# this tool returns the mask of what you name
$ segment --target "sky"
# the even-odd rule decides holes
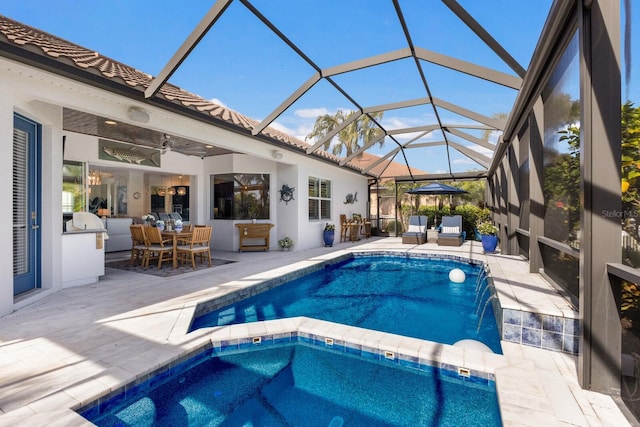
[[[235,0],[169,81],[182,88],[259,120],[265,118],[314,73],[314,66],[323,69],[406,47],[407,43],[391,2],[386,0],[252,0],[252,4],[306,54],[311,64],[298,56],[241,3]],[[156,76],[196,25],[214,4],[213,0],[32,0],[8,1],[0,1],[0,14],[41,29]],[[399,0],[414,45],[513,75],[513,71],[474,34],[445,6],[438,0]],[[459,0],[460,4],[511,54],[522,67],[527,68],[552,0],[519,1],[507,0]],[[347,91],[361,108],[427,96],[412,58],[335,76],[334,83]],[[477,79],[424,61],[420,61],[433,96],[488,116],[510,111],[516,96],[514,90]],[[311,131],[317,115],[355,109],[355,105],[326,80],[321,80],[280,116],[271,125],[303,140]],[[388,130],[429,124],[437,121],[431,105],[385,112],[382,123]],[[411,166],[430,172],[440,172],[446,170],[447,154],[443,147],[406,151],[413,158]],[[451,160],[453,171],[477,169],[479,165],[452,151]],[[440,121],[451,124],[475,123],[459,115],[440,109]],[[384,147],[373,151],[382,155],[416,134],[395,136],[395,142],[386,137]],[[458,142],[486,155],[487,150],[454,138]],[[434,133],[425,136],[421,141],[440,141],[443,137]],[[481,131],[469,131],[473,136],[481,137]],[[634,62],[634,77],[640,75]],[[632,82],[631,94],[637,93]],[[635,20],[640,10],[633,10]]]

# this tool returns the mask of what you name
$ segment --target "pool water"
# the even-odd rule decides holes
[[[481,341],[496,353],[501,354],[500,337],[491,305],[488,301],[489,292],[482,292],[485,286],[480,286],[481,293],[476,299],[476,282],[481,271],[479,266],[452,260],[440,260],[391,256],[359,256],[327,267],[226,307],[202,315],[194,319],[191,330],[206,327],[243,323],[289,317],[303,316],[453,345],[458,340],[469,339]],[[449,281],[449,273],[454,267],[465,271],[466,279],[462,284]]]
[[[135,392],[124,400],[117,397],[100,408],[93,408],[81,414],[98,426],[319,426],[459,426],[501,426],[494,383],[478,384],[450,377],[435,369],[424,371],[387,364],[299,344],[203,358],[201,363],[184,370],[176,369],[155,387],[142,384],[137,387],[144,392]]]

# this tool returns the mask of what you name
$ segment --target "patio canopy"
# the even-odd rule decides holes
[[[177,111],[186,116],[237,129],[244,134],[283,149],[294,150],[373,177],[383,176],[388,166],[395,162],[404,166],[394,174],[399,180],[480,179],[489,171],[511,111],[523,87],[530,61],[553,1],[519,2],[507,1],[483,2],[447,0],[358,2],[231,0],[218,0],[212,5],[200,4],[173,10],[130,4],[121,13],[136,14],[128,9],[142,7],[146,22],[159,22],[157,26],[120,25],[121,14],[113,10],[100,16],[104,28],[118,28],[120,38],[136,41],[125,45],[116,61],[87,47],[87,52],[39,35],[31,29],[22,30],[13,22],[3,22],[0,38],[12,58],[23,59],[17,48],[27,49],[31,44],[44,49],[48,62],[59,61],[64,66],[55,71],[77,75],[83,72],[108,78],[110,86],[117,82],[132,98]],[[155,146],[204,157],[229,153],[201,141],[183,141],[179,137],[158,133],[144,138],[131,136],[131,141],[148,141]],[[65,109],[65,129],[84,132],[104,119]],[[76,14],[96,14],[100,11],[81,8],[67,15],[71,26],[85,25]],[[111,139],[114,128],[104,127],[99,136]],[[47,21],[31,25],[46,29]],[[134,129],[129,129],[126,135],[141,135]],[[78,69],[69,71],[69,59]],[[52,33],[63,38],[58,26]],[[172,44],[166,39],[170,30]],[[147,54],[151,50],[165,54]]]
[[[432,183],[407,191],[407,193],[412,194],[442,195],[453,195],[467,193],[467,191],[451,186],[445,184],[437,183]]]

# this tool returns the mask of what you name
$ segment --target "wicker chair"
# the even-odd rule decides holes
[[[440,246],[458,246],[462,245],[464,238],[463,240],[462,215],[455,215],[453,216],[444,216],[442,219],[441,227],[437,243]]]
[[[427,216],[422,215],[420,216],[416,215],[409,218],[409,225],[408,229],[402,236],[402,244],[424,244],[426,241],[426,231],[428,220]]]

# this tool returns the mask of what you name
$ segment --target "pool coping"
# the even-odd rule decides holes
[[[393,250],[352,250],[348,251],[338,251],[308,260],[303,261],[244,278],[240,281],[232,281],[220,286],[205,298],[190,302],[184,305],[168,339],[178,339],[182,336],[189,333],[193,319],[198,316],[237,301],[260,293],[305,275],[321,269],[326,266],[341,262],[355,256],[390,256],[420,259],[450,260],[485,266],[488,265],[483,260],[441,253],[435,254],[420,252]],[[489,275],[488,280],[492,280]]]
[[[323,255],[226,283],[212,290],[206,297],[184,304],[167,341],[185,346],[189,349],[171,358],[167,363],[149,368],[137,375],[133,380],[114,389],[110,389],[71,408],[76,411],[97,405],[149,379],[160,372],[169,369],[210,348],[216,353],[232,350],[241,350],[275,341],[288,342],[299,340],[316,345],[339,348],[345,352],[418,369],[439,369],[448,373],[451,377],[463,379],[467,376],[474,381],[497,386],[496,375],[498,370],[509,366],[508,359],[503,355],[462,347],[305,317],[284,318],[241,324],[203,328],[189,332],[193,319],[200,314],[267,290],[294,279],[355,256],[387,256],[458,261],[487,267],[485,260],[450,254],[417,252],[402,250],[344,250]]]
[[[225,291],[221,290],[218,296],[224,297],[234,292],[246,292],[246,296],[254,295],[251,290],[265,290],[260,285],[266,282],[282,283],[321,268],[325,265],[339,262],[350,257],[355,253],[362,255],[383,255],[445,259],[485,265],[488,284],[497,297],[492,302],[500,336],[504,338],[504,327],[518,327],[523,332],[508,341],[500,340],[503,348],[509,343],[532,346],[545,350],[557,351],[554,345],[544,346],[542,338],[536,343],[535,337],[545,334],[542,312],[546,319],[556,316],[568,318],[578,322],[576,311],[560,297],[551,307],[545,306],[533,317],[539,321],[536,329],[521,320],[519,325],[513,325],[513,312],[521,313],[521,319],[525,319],[531,308],[528,302],[519,300],[514,290],[519,284],[519,276],[511,277],[507,273],[512,273],[492,255],[469,252],[448,253],[424,251],[418,246],[410,250],[402,249],[356,249],[337,251],[265,272],[223,285]],[[534,362],[520,360],[512,364],[506,356],[478,352],[449,345],[416,339],[418,345],[425,345],[421,354],[418,346],[417,356],[414,347],[400,349],[400,345],[415,339],[398,335],[400,342],[393,341],[392,335],[366,329],[369,340],[366,345],[381,351],[396,351],[408,358],[431,353],[435,362],[453,370],[460,368],[494,375],[503,425],[509,420],[520,422],[528,417],[520,411],[525,407],[533,416],[539,415],[541,420],[562,411],[549,397],[559,393],[548,393],[543,380],[535,372]],[[186,305],[180,315],[170,339],[179,339],[186,336],[199,305],[216,298],[212,295],[205,300],[199,300]],[[242,330],[244,326],[258,337],[264,321],[242,325],[224,327],[216,333],[224,334],[228,331]],[[526,378],[529,395],[522,394],[522,384],[514,382],[512,378]],[[320,330],[311,332],[320,337],[327,337],[326,326],[332,322],[320,323]],[[543,289],[553,290],[541,277],[533,277]],[[522,338],[529,336],[535,332],[533,343]],[[504,309],[511,310],[511,317],[505,319]],[[238,339],[248,339],[252,334],[243,333]],[[351,327],[335,323],[338,330]],[[578,326],[570,333],[578,335]],[[312,322],[323,322],[315,319],[307,319]],[[571,393],[568,389],[562,392]],[[376,335],[380,340],[376,343]],[[375,347],[377,343],[382,347]]]
[[[266,268],[261,272],[233,282],[218,281],[214,285],[184,296],[182,301],[173,300],[168,308],[171,319],[158,335],[152,346],[143,346],[142,351],[128,357],[126,369],[116,364],[106,370],[102,369],[77,382],[55,390],[0,417],[0,425],[11,425],[18,420],[29,420],[30,425],[88,426],[93,425],[72,410],[122,387],[152,371],[194,354],[203,346],[211,345],[211,331],[196,331],[185,335],[177,331],[187,330],[193,311],[196,302],[220,294],[219,289],[236,282],[231,288],[237,288],[249,280],[254,283],[305,265],[311,265],[351,251],[397,253],[441,253],[445,251],[489,263],[495,286],[513,295],[513,306],[527,308],[533,304],[517,292],[525,288],[529,292],[533,291],[527,281],[540,277],[526,270],[526,263],[517,257],[497,254],[484,254],[473,244],[467,243],[459,248],[440,248],[432,244],[407,246],[387,239],[353,248],[320,255],[279,268]],[[609,396],[582,389],[576,377],[575,358],[558,352],[552,352],[502,341],[504,356],[494,355],[506,364],[495,369],[496,386],[503,425],[542,425],[550,423],[576,425],[607,425],[602,420],[616,420],[616,425],[629,425]],[[117,286],[130,290],[129,280],[120,280]],[[544,304],[553,308],[564,302],[545,301]],[[545,284],[544,293],[552,295]],[[179,315],[183,326],[177,321]]]
[[[290,344],[306,344],[361,358],[421,372],[430,372],[474,386],[496,389],[495,373],[501,368],[509,366],[508,359],[502,355],[392,334],[305,317],[295,317],[242,324],[199,329],[202,339],[188,351],[159,367],[151,368],[126,384],[107,392],[72,409],[78,412],[100,413],[103,406],[111,406],[115,397],[127,398],[127,393],[137,393],[139,385],[148,381],[161,381],[184,363],[195,364],[206,358],[232,353],[264,349],[274,346]]]

